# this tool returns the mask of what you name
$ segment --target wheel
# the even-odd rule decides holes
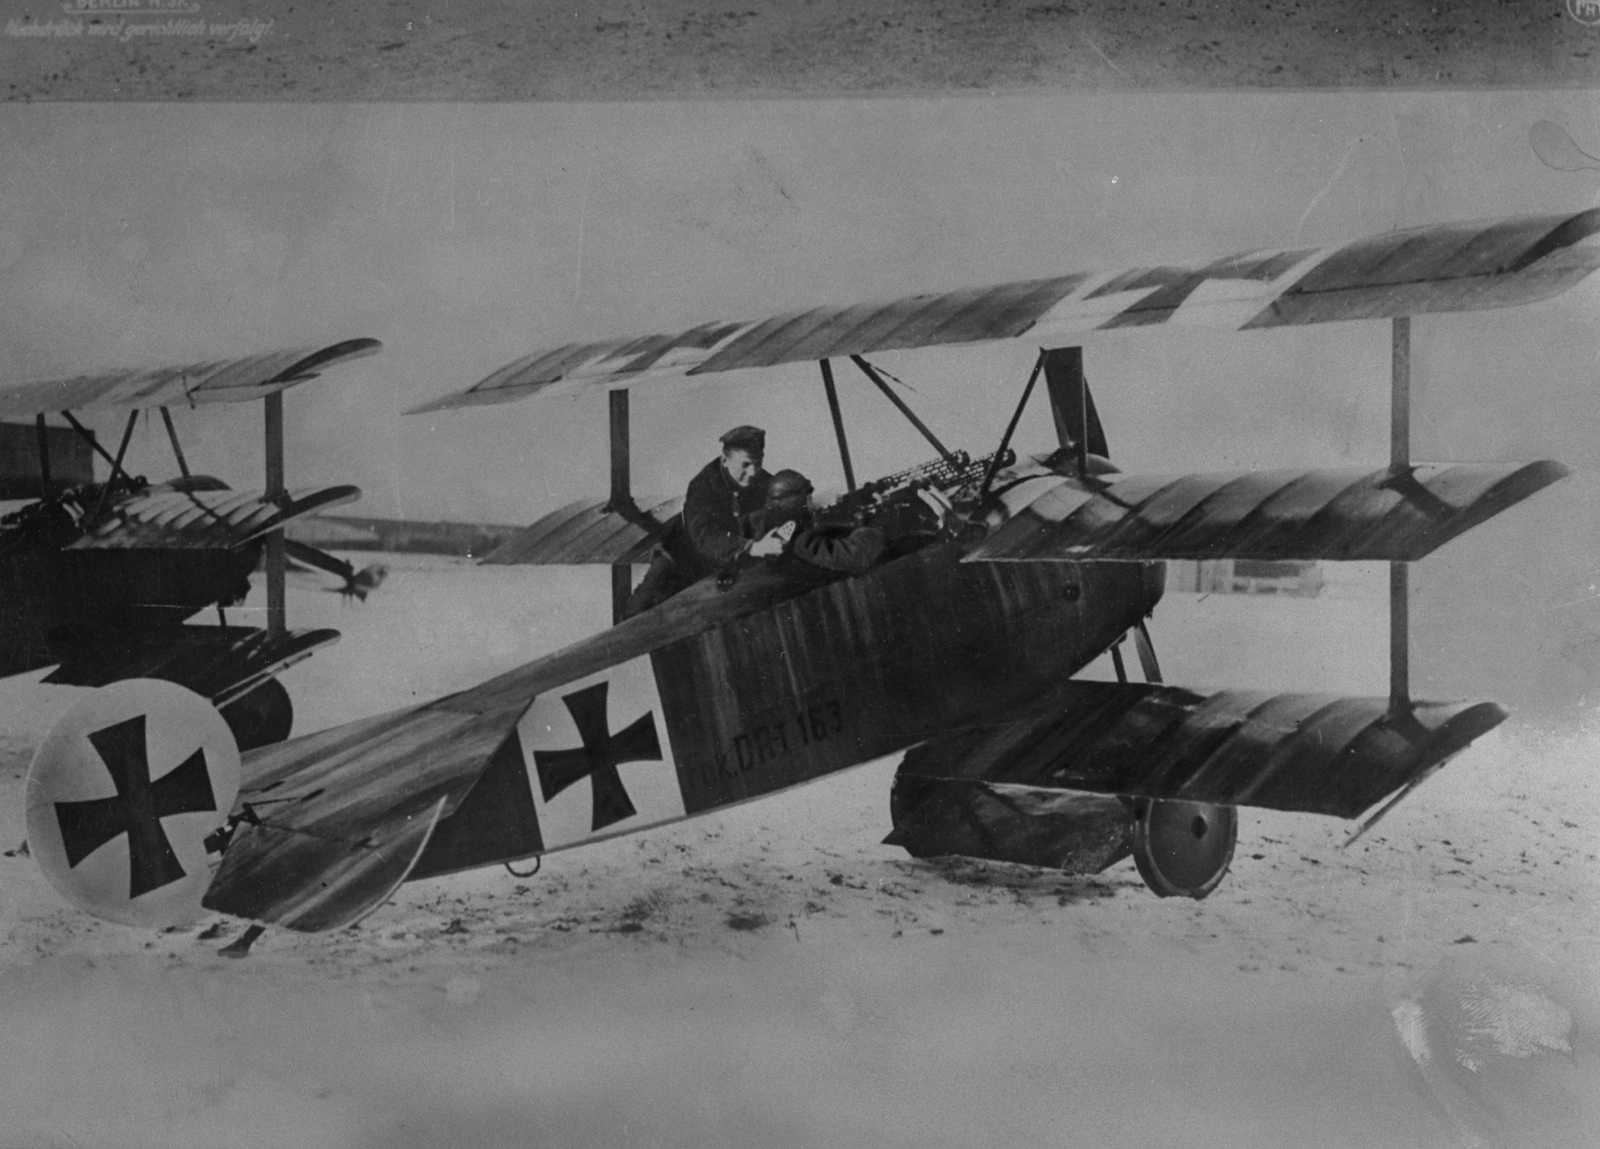
[[[1237,835],[1237,813],[1235,807],[1170,800],[1151,800],[1138,802],[1133,833],[1133,854],[1141,877],[1152,891],[1161,897],[1180,896],[1203,899],[1218,886],[1232,861]]]
[[[288,738],[293,724],[293,706],[287,691],[276,678],[270,678],[247,694],[221,708],[221,714],[232,731],[241,752],[281,742]]]

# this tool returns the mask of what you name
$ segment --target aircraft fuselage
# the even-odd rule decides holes
[[[659,644],[630,643],[628,627],[649,628],[646,615],[551,657],[583,672],[541,689],[462,805],[441,822],[411,877],[416,878],[530,856],[641,829],[752,799],[905,749],[931,736],[978,720],[1080,670],[1153,609],[1164,587],[1162,563],[961,563],[962,547],[945,542],[889,562],[863,575],[817,587]],[[584,648],[610,645],[619,656],[595,670]],[[776,577],[757,567],[745,579]]]
[[[125,647],[131,650],[181,626],[186,618],[219,601],[232,601],[248,590],[249,574],[259,560],[259,546],[238,549],[174,548],[65,549],[56,545],[18,541],[0,551],[0,675],[16,674],[60,662],[87,647],[110,652]]]

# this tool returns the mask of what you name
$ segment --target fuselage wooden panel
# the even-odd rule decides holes
[[[1165,582],[1162,564],[966,564],[955,544],[943,544],[897,559],[861,576],[803,590],[761,565],[725,593],[707,581],[643,615],[453,700],[452,708],[526,706],[507,739],[519,752],[499,755],[480,784],[495,789],[495,803],[462,801],[416,869],[418,876],[463,869],[614,836],[765,795],[896,751],[1025,699],[1076,672],[1154,608]],[[508,802],[533,829],[508,834]],[[505,777],[519,758],[524,777]]]

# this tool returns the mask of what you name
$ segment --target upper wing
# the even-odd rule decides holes
[[[345,341],[321,348],[311,347],[275,350],[237,358],[157,368],[109,371],[0,385],[0,418],[15,419],[53,412],[91,408],[148,408],[167,405],[241,401],[260,398],[311,378],[331,366],[377,353],[382,345],[378,340],[362,338]]]
[[[1085,273],[847,306],[822,307],[759,320],[708,323],[674,334],[564,344],[524,356],[474,385],[413,409],[423,411],[498,402],[586,387],[620,387],[663,376],[696,375],[885,350],[1019,338],[1076,339],[1093,332],[1168,323],[1242,329],[1512,306],[1544,299],[1569,288],[1600,266],[1600,208],[1571,215],[1546,215],[1428,226],[1391,232],[1342,245],[1257,251],[1194,265],[1141,267],[1106,273]]]
[[[644,525],[612,510],[609,501],[593,498],[574,502],[544,516],[484,557],[482,563],[511,565],[620,564],[649,562],[650,549],[658,537]],[[681,497],[646,502],[638,509],[662,528],[681,509]]]
[[[1001,494],[1004,522],[966,556],[966,561],[1043,561],[1241,558],[1412,561],[1569,473],[1559,462],[1424,465],[1368,471],[1345,469],[1122,477],[1090,486],[1058,476],[1029,477]]]
[[[228,548],[245,544],[302,516],[359,500],[360,489],[349,484],[322,488],[307,488],[288,491],[279,502],[259,492],[205,491],[176,491],[161,486],[115,503],[106,517],[91,526],[66,549],[149,548]]]

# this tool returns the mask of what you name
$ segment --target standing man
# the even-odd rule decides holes
[[[743,424],[721,435],[722,454],[705,465],[688,485],[681,515],[669,524],[661,536],[649,571],[629,600],[626,615],[631,616],[656,605],[704,577],[726,567],[747,551],[766,502],[771,478],[763,469],[765,431]]]
[[[705,567],[697,577],[723,567],[749,550],[754,526],[766,504],[771,478],[762,468],[766,432],[759,428],[743,424],[721,435],[722,455],[708,463],[689,483],[683,506],[683,520],[689,542]]]

